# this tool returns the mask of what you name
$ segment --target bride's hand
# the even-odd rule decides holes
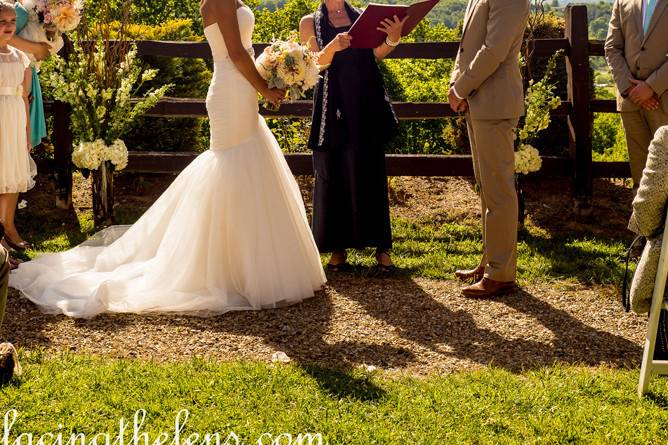
[[[278,89],[274,88],[267,88],[262,94],[267,101],[276,107],[278,107],[285,98],[285,90]]]

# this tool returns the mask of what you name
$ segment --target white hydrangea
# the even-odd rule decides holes
[[[126,145],[122,140],[118,139],[111,145],[107,146],[103,139],[98,139],[92,142],[81,142],[74,150],[72,154],[72,161],[79,169],[93,170],[97,170],[103,162],[110,161],[114,166],[116,170],[121,170],[127,167],[128,159],[128,153]]]
[[[515,169],[516,173],[526,174],[540,170],[542,162],[539,151],[534,147],[528,144],[522,144],[515,153]]]
[[[116,170],[122,170],[127,167],[128,161],[128,152],[127,148],[125,144],[122,140],[118,139],[111,145],[106,148],[106,156],[107,160],[111,161],[114,166]]]

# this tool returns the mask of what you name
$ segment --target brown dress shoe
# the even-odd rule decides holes
[[[508,294],[514,292],[516,289],[516,284],[514,281],[504,282],[493,280],[486,277],[474,284],[466,287],[462,290],[462,294],[467,297],[489,298],[490,297]]]
[[[479,281],[484,277],[485,267],[483,266],[479,266],[474,269],[468,270],[458,270],[454,273],[455,277],[461,281],[466,282],[470,282],[474,283]]]

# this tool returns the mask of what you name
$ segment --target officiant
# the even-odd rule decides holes
[[[312,124],[308,146],[313,152],[315,178],[312,231],[320,252],[332,253],[327,270],[344,271],[350,267],[347,261],[347,249],[376,248],[376,259],[382,272],[391,272],[395,269],[389,253],[392,243],[384,147],[397,132],[398,122],[385,88],[377,62],[392,52],[400,42],[402,28],[406,19],[387,19],[378,24],[378,30],[386,34],[386,38],[378,47],[369,49],[351,48],[352,37],[347,32],[361,14],[360,10],[341,0],[325,0],[315,12],[302,18],[300,25],[300,39],[319,55],[319,63],[323,68],[322,76],[314,92]]]

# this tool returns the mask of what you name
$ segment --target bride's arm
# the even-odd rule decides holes
[[[284,96],[284,92],[276,89],[270,89],[257,70],[253,59],[243,46],[241,38],[237,16],[237,0],[222,0],[220,1],[205,1],[202,6],[202,13],[214,19],[217,23],[222,33],[228,52],[230,58],[238,70],[249,82],[252,86],[270,102],[277,105]]]

